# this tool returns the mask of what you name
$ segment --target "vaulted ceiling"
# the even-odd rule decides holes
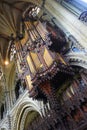
[[[16,32],[19,30],[20,30],[20,22],[22,18],[22,14],[25,9],[29,6],[30,2],[34,3],[38,5],[41,5],[42,1],[41,3],[42,0],[31,0],[33,1],[29,0],[0,0],[0,50],[1,54],[4,59],[6,58],[6,51],[8,47],[9,41],[9,36],[10,38],[11,34],[15,34],[13,35],[16,36]]]
[[[4,73],[4,77],[6,77],[6,84],[10,85],[10,87],[13,83],[14,74],[15,70],[14,68],[14,64],[13,62],[15,61],[11,62],[8,66],[5,66],[5,61],[8,60],[9,60],[9,58],[7,54],[8,50],[9,43],[11,35],[13,34],[14,37],[16,37],[16,32],[20,30],[20,23],[22,19],[22,15],[26,8],[32,3],[37,5],[41,7],[41,6],[43,3],[43,1],[41,0],[0,0],[0,66],[1,66]],[[2,89],[5,88],[5,83],[4,85],[2,80],[0,80],[0,100],[2,100]]]

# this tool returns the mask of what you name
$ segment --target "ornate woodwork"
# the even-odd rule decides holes
[[[81,13],[79,17],[79,21],[80,20],[84,22],[87,22],[87,11],[85,11]]]
[[[19,59],[19,66],[18,70],[20,71],[20,75],[19,76],[20,78],[25,80],[27,88],[28,88],[29,92],[29,96],[37,100],[43,100],[44,103],[49,103],[50,105],[50,110],[46,112],[46,116],[42,118],[43,119],[37,117],[37,119],[33,120],[29,125],[27,129],[34,130],[58,130],[56,129],[65,130],[78,130],[84,127],[85,129],[86,125],[86,112],[87,98],[86,94],[87,90],[86,88],[87,84],[86,82],[87,80],[84,74],[79,75],[79,70],[77,74],[74,69],[69,65],[69,62],[66,62],[66,59],[62,52],[66,50],[64,48],[66,45],[66,39],[64,34],[63,34],[60,29],[57,35],[57,33],[58,29],[54,28],[48,24],[48,25],[44,26],[44,25],[40,20],[36,20],[38,19],[37,14],[34,14],[35,9],[39,9],[33,6],[31,11],[29,7],[23,15],[23,18],[27,35],[27,39],[25,43],[22,43],[22,41],[16,41],[16,44],[17,56]],[[78,42],[73,37],[72,35],[71,37],[69,37],[71,41],[76,42]],[[72,44],[70,49],[74,50],[73,49],[73,45]],[[61,43],[61,47],[59,49],[58,47]],[[57,98],[57,94],[59,94],[58,96]],[[67,84],[68,81],[68,86]]]

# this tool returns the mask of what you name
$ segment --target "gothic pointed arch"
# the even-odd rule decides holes
[[[24,123],[23,122],[25,121],[27,114],[31,113],[32,111],[41,116],[42,116],[42,113],[40,104],[36,101],[36,102],[31,99],[27,97],[26,99],[23,99],[22,104],[21,102],[17,109],[15,113],[15,116],[13,124],[15,124],[13,126],[13,130],[19,130],[19,128],[23,127],[21,128],[25,127],[23,125]],[[22,124],[22,126],[19,125]]]

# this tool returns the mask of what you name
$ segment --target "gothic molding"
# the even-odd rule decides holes
[[[26,116],[26,113],[33,110],[34,111],[38,112],[38,115],[39,113],[41,117],[43,115],[41,110],[44,108],[41,109],[41,107],[39,103],[38,102],[37,100],[36,102],[31,99],[30,100],[27,96],[27,98],[23,100],[23,102],[18,106],[19,107],[15,109],[17,109],[15,115],[15,117],[13,123],[13,130],[18,130],[18,126],[21,118],[21,116],[24,110],[25,110],[25,111],[22,121],[25,120]],[[27,110],[27,111],[26,112],[26,110]]]
[[[0,130],[5,129],[5,130],[9,130],[9,122],[7,116],[5,119],[4,118],[0,124]]]
[[[30,111],[30,109],[28,108],[26,108],[23,114],[20,125],[20,130],[24,130],[24,126],[25,122],[27,116]],[[38,112],[38,114],[39,114],[39,113]],[[40,114],[40,116],[41,116],[41,115]]]

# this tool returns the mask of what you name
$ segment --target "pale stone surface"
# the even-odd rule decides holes
[[[64,25],[65,30],[66,28],[67,30],[68,31],[78,40],[81,45],[87,49],[87,35],[86,31],[87,33],[86,29],[87,31],[87,26],[79,20],[78,19],[78,18],[71,13],[66,9],[59,4],[53,0],[47,0],[46,3],[45,7],[56,19],[60,22],[63,27]]]

